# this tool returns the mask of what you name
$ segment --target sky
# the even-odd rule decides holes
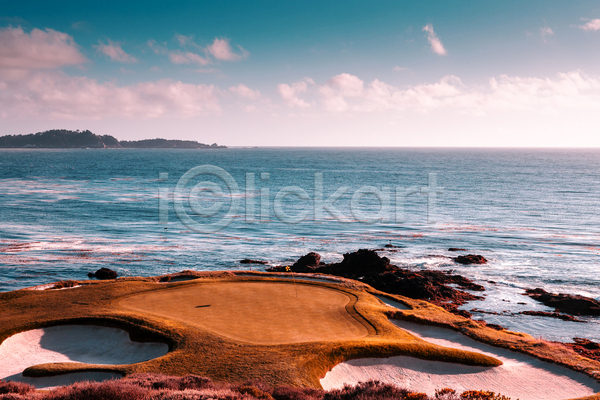
[[[183,139],[234,146],[373,146],[498,147],[600,147],[600,1],[380,1],[233,1],[213,1],[107,1],[99,2],[51,1],[4,2],[0,10],[0,135],[32,133],[51,129],[85,129],[127,140],[154,138]]]

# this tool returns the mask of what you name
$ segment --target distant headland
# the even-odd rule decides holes
[[[189,140],[147,139],[135,141],[121,141],[110,135],[97,135],[88,130],[80,131],[76,131],[58,129],[24,135],[8,135],[0,137],[0,148],[143,148],[147,149],[154,148],[173,148],[196,149],[222,149],[227,147],[214,143],[210,145]]]

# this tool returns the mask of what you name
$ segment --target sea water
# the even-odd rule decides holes
[[[462,309],[476,308],[504,315],[473,314],[512,329],[552,340],[568,340],[577,335],[600,341],[600,318],[586,318],[588,324],[514,314],[526,310],[553,311],[524,295],[524,289],[540,287],[552,292],[579,294],[600,299],[600,150],[514,149],[234,148],[226,149],[36,149],[0,150],[0,292],[69,279],[87,279],[87,273],[102,267],[114,269],[122,276],[150,276],[186,270],[263,270],[270,265],[287,265],[309,251],[318,252],[326,263],[340,261],[343,254],[363,248],[383,249],[386,244],[396,246],[378,252],[402,268],[453,271],[486,286],[486,300],[467,303]],[[459,265],[452,261],[450,247],[464,248],[469,253],[482,255],[490,261],[484,265]],[[239,264],[243,257],[267,261],[267,266]]]

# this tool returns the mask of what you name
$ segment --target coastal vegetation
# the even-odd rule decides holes
[[[192,375],[181,377],[168,376],[157,374],[135,374],[125,378],[99,383],[83,382],[41,393],[35,391],[33,387],[26,384],[0,381],[0,400],[206,400],[349,400],[353,399],[362,400],[511,400],[510,398],[492,392],[471,390],[460,393],[452,389],[444,388],[437,390],[434,396],[407,390],[394,385],[371,381],[328,391],[311,388],[302,388],[287,386],[272,386],[256,381],[251,381],[240,384],[218,384],[208,378]]]
[[[187,149],[220,148],[226,148],[215,143],[211,145],[188,140],[147,139],[135,141],[121,141],[110,135],[97,135],[88,130],[81,131],[77,130],[54,129],[52,130],[24,135],[6,135],[0,137],[0,148],[183,148]]]

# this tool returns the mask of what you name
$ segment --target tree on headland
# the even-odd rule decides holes
[[[80,148],[84,147],[97,148],[120,148],[119,141],[111,135],[96,135],[89,130],[79,131],[73,131],[62,129],[56,129],[25,135],[9,135],[0,137],[0,147],[5,148],[19,148],[28,147],[51,148]]]
[[[0,148],[185,148],[189,149],[208,148],[226,148],[226,146],[220,146],[215,143],[211,145],[187,140],[149,139],[134,141],[121,141],[110,135],[97,135],[88,130],[80,131],[78,130],[74,131],[62,129],[56,129],[24,135],[8,135],[0,137]]]

